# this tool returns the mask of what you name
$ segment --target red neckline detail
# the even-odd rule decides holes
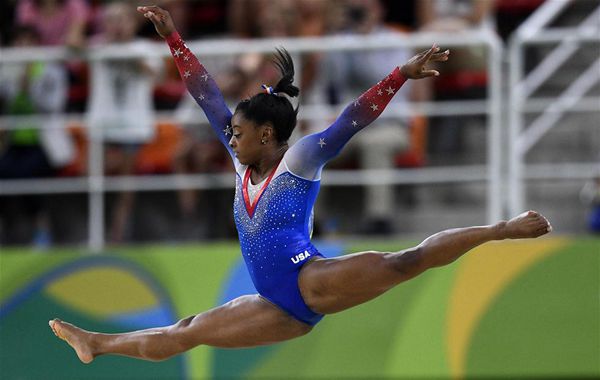
[[[256,207],[260,198],[270,182],[274,175],[279,165],[278,163],[273,169],[269,176],[259,191],[255,198],[254,203],[251,203],[247,189],[251,174],[251,167],[249,166],[246,171],[243,182],[242,190],[245,206],[250,218],[252,218]]]

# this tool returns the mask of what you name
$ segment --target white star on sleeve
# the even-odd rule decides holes
[[[326,144],[324,140],[324,138],[320,138],[318,144],[318,146],[319,144],[322,149],[325,144],[326,146]]]
[[[184,61],[188,61],[189,60],[189,56],[187,55],[185,55],[183,59]]]
[[[184,72],[184,77],[187,78],[191,76],[191,74],[189,70]]]
[[[182,53],[180,49],[179,48],[175,50],[173,54],[174,56],[178,58]]]
[[[358,126],[358,122],[354,120],[352,120],[352,124],[355,128],[356,127]]]
[[[370,107],[373,111],[377,111],[378,110],[378,106],[379,105],[372,103]]]
[[[204,94],[201,93],[196,97],[200,100],[204,100],[205,98]]]
[[[390,85],[386,90],[388,94],[389,95],[393,95],[395,91]]]
[[[379,96],[383,95],[383,93],[381,89],[378,89],[377,91],[377,95],[381,95]]]
[[[223,129],[223,131],[225,135],[226,136],[232,134],[232,129],[230,125],[227,125],[225,129]]]
[[[360,103],[358,99],[357,98],[354,102],[354,107],[360,106]]]
[[[207,81],[209,77],[210,76],[206,73],[201,76],[204,80],[205,81]]]

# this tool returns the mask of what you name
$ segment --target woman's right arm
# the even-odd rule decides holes
[[[229,144],[231,133],[230,121],[232,116],[216,83],[196,57],[189,49],[176,30],[168,12],[156,6],[137,7],[144,16],[152,21],[157,31],[167,42],[181,77],[190,93],[205,113],[213,129],[222,143],[227,149],[232,157],[234,157]]]
[[[303,137],[290,148],[286,154],[288,169],[301,177],[313,180],[319,177],[322,167],[330,160],[335,157],[349,140],[357,133],[370,124],[382,113],[393,97],[400,89],[407,79],[418,79],[440,75],[438,71],[425,69],[425,65],[433,61],[442,62],[448,60],[449,50],[439,53],[439,48],[435,45],[428,49],[414,56],[405,64],[400,67],[396,67],[391,73],[365,92],[353,102],[348,105],[332,125],[322,132]]]

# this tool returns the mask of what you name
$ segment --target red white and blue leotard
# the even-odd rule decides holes
[[[333,124],[322,132],[305,136],[287,150],[278,166],[273,170],[252,202],[248,192],[251,168],[239,162],[228,145],[232,131],[230,125],[232,115],[214,81],[176,32],[166,38],[179,71],[190,93],[202,108],[218,137],[229,152],[236,170],[236,190],[234,204],[234,217],[238,231],[242,253],[253,282],[259,294],[302,322],[312,325],[316,324],[323,316],[310,310],[303,300],[298,285],[298,277],[301,267],[312,258],[322,256],[311,243],[310,238],[312,227],[312,211],[319,190],[321,170],[328,161],[336,156],[353,135],[376,119],[405,81],[398,68],[348,106]]]

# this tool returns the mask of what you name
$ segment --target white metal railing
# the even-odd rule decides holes
[[[557,96],[553,98],[536,99],[532,97],[535,91],[544,83],[570,58],[577,52],[583,42],[600,43],[600,5],[575,27],[559,28],[545,28],[549,23],[568,6],[574,2],[561,0],[549,0],[544,3],[532,17],[522,24],[514,34],[510,42],[509,51],[510,70],[509,75],[509,164],[508,178],[509,188],[507,204],[510,213],[514,214],[523,208],[525,203],[524,180],[529,179],[559,179],[590,178],[600,165],[596,162],[573,164],[547,164],[525,165],[526,153],[549,131],[553,128],[566,112],[600,112],[600,96],[585,96],[593,86],[600,82],[600,56]],[[549,45],[556,45],[531,72],[524,74],[524,52],[527,47],[534,45]],[[526,126],[524,115],[532,110],[532,104],[542,112]]]
[[[572,56],[581,45],[582,39],[576,39],[574,40],[570,37],[574,35],[582,37],[593,36],[598,30],[597,26],[600,19],[600,7],[593,12],[578,26],[574,29],[574,33],[566,33],[563,37],[560,43],[550,54],[546,55],[537,67],[529,73],[521,85],[523,88],[524,96],[529,97],[568,59]]]
[[[453,35],[429,33],[380,37],[358,36],[249,40],[188,41],[189,48],[200,57],[217,56],[228,56],[252,52],[272,52],[275,46],[284,46],[292,54],[318,52],[430,47],[433,42],[445,47],[484,46],[487,50],[489,86],[487,99],[465,101],[412,103],[388,112],[390,116],[399,116],[413,115],[416,106],[422,115],[449,115],[480,114],[487,115],[488,139],[488,157],[485,165],[426,168],[410,170],[383,170],[373,169],[349,172],[329,170],[323,181],[323,185],[407,184],[412,183],[487,182],[487,218],[490,222],[502,218],[501,189],[501,170],[502,166],[500,110],[501,104],[501,67],[503,46],[495,34],[488,31],[470,31]],[[88,155],[88,178],[60,178],[21,180],[0,180],[0,195],[23,193],[52,193],[85,192],[89,193],[89,231],[88,246],[92,252],[100,252],[104,246],[104,192],[111,191],[134,190],[161,190],[225,188],[232,186],[230,174],[161,175],[155,176],[110,178],[103,175],[103,144],[101,131],[91,129],[89,134],[90,140]],[[73,53],[63,48],[50,48],[22,49],[8,48],[0,50],[0,64],[40,60],[63,60],[74,57]],[[142,54],[113,47],[90,50],[77,57],[89,60],[125,59],[143,56],[147,57],[168,56],[169,52],[165,43],[156,43],[152,48]],[[340,110],[322,106],[302,106],[299,119],[317,119],[330,118]],[[24,118],[4,117],[0,119],[0,129],[13,128],[11,121]],[[82,115],[65,115],[67,120],[82,120]],[[158,116],[168,118],[173,115],[167,114]]]

